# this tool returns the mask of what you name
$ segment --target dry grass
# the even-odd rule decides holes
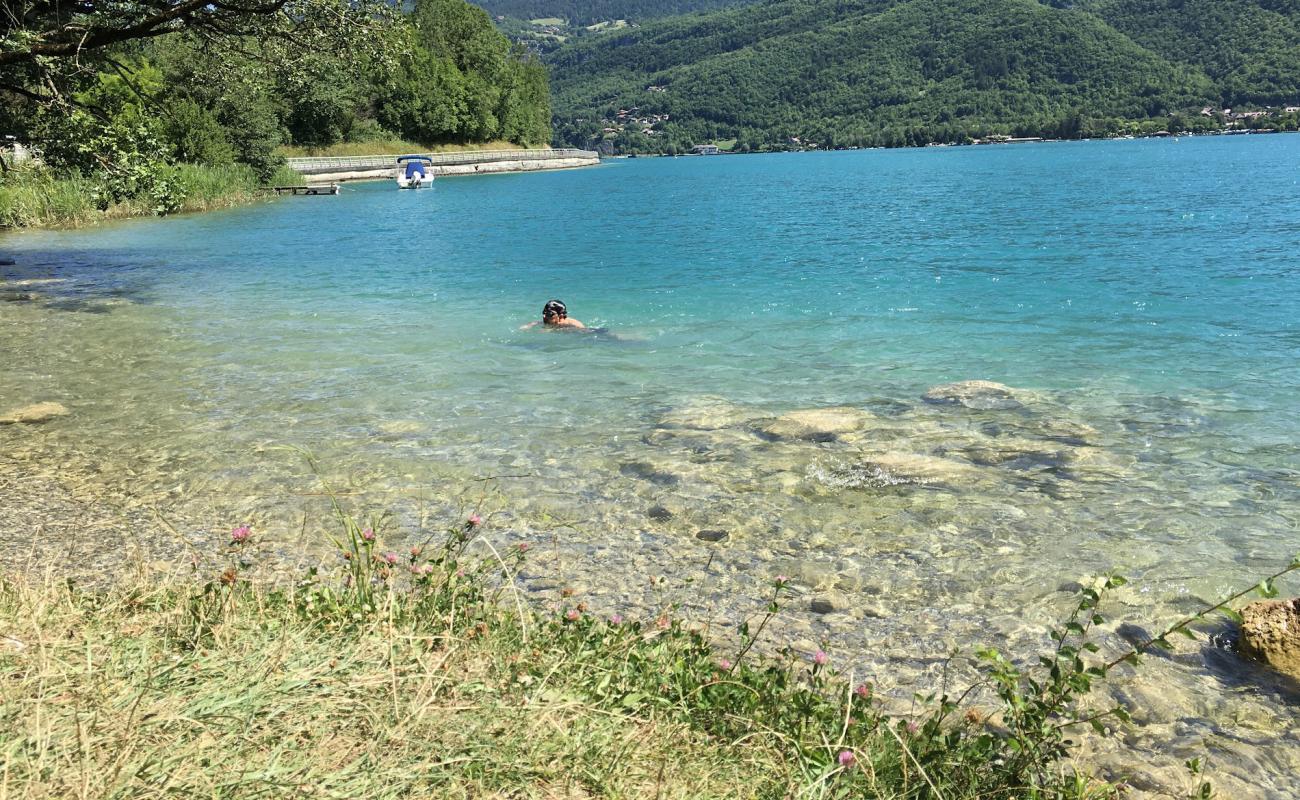
[[[209,797],[400,797],[677,798],[759,796],[761,783],[750,783],[758,755],[741,746],[720,748],[680,724],[614,713],[594,707],[566,690],[562,674],[540,687],[511,681],[509,635],[450,639],[379,621],[352,635],[301,621],[283,604],[264,604],[259,593],[246,594],[195,642],[194,589],[144,586],[91,595],[53,584],[33,585],[21,581],[5,584],[0,602],[0,751],[3,755],[0,798]]]

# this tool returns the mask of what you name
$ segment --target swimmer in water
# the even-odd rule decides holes
[[[587,326],[578,320],[568,317],[566,305],[561,300],[550,300],[544,305],[541,322],[534,321],[525,325],[520,329],[529,329],[540,324],[548,328],[568,328],[580,330],[588,330]]]

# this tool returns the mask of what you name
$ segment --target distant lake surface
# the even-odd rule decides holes
[[[7,538],[69,508],[111,509],[141,547],[165,558],[217,547],[230,527],[252,521],[270,558],[312,551],[327,512],[318,481],[293,447],[311,450],[324,477],[360,512],[388,512],[387,535],[400,544],[477,506],[492,514],[490,536],[545,545],[522,581],[544,598],[561,582],[577,584],[596,610],[648,615],[674,603],[687,615],[734,621],[756,610],[773,575],[792,575],[803,593],[775,635],[799,649],[822,645],[901,695],[936,680],[950,647],[994,643],[1028,656],[1084,576],[1115,568],[1131,578],[1112,615],[1152,629],[1288,562],[1300,539],[1300,135],[607,161],[597,169],[437,180],[431,191],[397,192],[390,182],[347,184],[339,197],[300,198],[197,216],[0,237],[9,302],[0,303],[0,410],[47,399],[73,412],[44,426],[0,426],[0,478],[60,499],[8,510]],[[1147,710],[1136,732],[1096,746],[1100,764],[1120,745],[1174,765],[1203,747],[1234,788],[1280,799],[1300,793],[1295,690],[1216,644],[1201,643],[1116,682],[1115,697]],[[553,296],[602,334],[519,331]],[[58,540],[80,567],[107,561],[104,533]],[[980,393],[930,389],[968,379],[1008,386]],[[826,597],[836,610],[813,615],[808,598]]]

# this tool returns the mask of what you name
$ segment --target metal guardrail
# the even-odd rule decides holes
[[[596,152],[572,148],[555,149],[475,151],[451,153],[413,153],[400,155],[420,155],[429,158],[434,165],[457,165],[519,160],[528,161],[585,158],[596,159],[600,155]],[[303,173],[333,170],[341,171],[395,168],[398,154],[389,155],[326,157],[301,157],[285,159],[290,168]]]

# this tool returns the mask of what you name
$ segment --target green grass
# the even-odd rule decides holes
[[[780,580],[754,632],[742,631],[741,645],[723,653],[671,615],[643,621],[597,619],[573,596],[561,608],[533,609],[512,587],[525,550],[502,554],[482,541],[475,518],[407,557],[384,553],[377,538],[345,516],[339,575],[308,575],[291,587],[255,586],[241,576],[256,537],[230,543],[230,568],[208,583],[123,577],[113,586],[93,591],[16,577],[0,582],[0,794],[17,797],[227,797],[850,798],[1097,798],[1114,796],[1114,788],[1075,771],[1051,749],[1009,747],[1011,715],[932,699],[906,718],[887,715],[867,685],[852,686],[827,665],[785,654],[760,660],[751,649],[788,591]]]
[[[153,215],[156,210],[147,200],[128,200],[101,210],[95,203],[95,180],[77,175],[62,175],[41,167],[29,167],[5,173],[0,179],[0,228],[13,228],[51,226],[78,227],[118,218]],[[168,169],[175,181],[180,199],[179,212],[205,211],[248,203],[260,197],[260,184],[250,167],[237,164],[213,166],[182,164]],[[288,185],[302,183],[302,176],[283,166],[272,179],[271,184]]]
[[[87,179],[79,177],[59,177],[45,170],[22,170],[6,173],[0,180],[0,227],[26,227],[55,224],[75,225],[86,224],[102,214],[95,208],[91,198],[93,183]]]

